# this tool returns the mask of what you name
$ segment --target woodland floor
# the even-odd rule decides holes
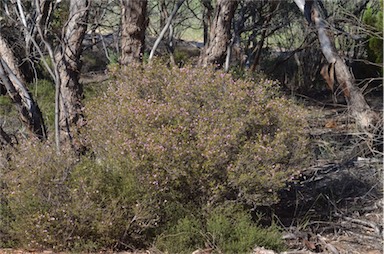
[[[326,104],[319,102],[306,102],[310,110],[310,127],[309,132],[313,140],[313,148],[317,156],[311,167],[303,170],[281,194],[281,202],[275,208],[276,215],[282,222],[286,229],[285,239],[291,251],[289,253],[375,253],[383,253],[383,172],[382,149],[382,133],[377,141],[378,147],[371,146],[366,138],[357,132],[354,124],[348,116],[345,106]],[[382,97],[374,97],[369,99],[373,109],[382,115]]]

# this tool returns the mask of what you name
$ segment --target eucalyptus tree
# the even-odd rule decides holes
[[[315,1],[295,0],[296,4],[303,13],[309,23],[315,27],[322,52],[328,63],[322,74],[330,87],[334,86],[336,81],[339,84],[347,101],[352,114],[359,126],[368,131],[375,123],[377,117],[366,101],[360,89],[357,87],[353,76],[345,62],[340,56],[336,50],[333,40],[330,35],[331,34],[329,26],[323,18],[321,14],[321,8],[324,13],[324,6],[320,5]]]
[[[186,0],[179,0],[176,4],[172,12],[167,18],[167,20],[163,27],[161,32],[154,44],[149,56],[149,60],[151,60],[152,59],[157,48],[160,42],[163,38],[168,30],[170,30],[169,36],[171,37],[172,35],[173,28],[172,27],[172,22],[177,12],[182,5],[185,1]],[[170,51],[171,49],[171,60],[173,63],[174,64],[175,62],[173,58],[173,54],[171,47],[173,45],[169,45],[170,40],[167,47]],[[172,40],[170,37],[169,39]]]
[[[17,25],[16,20],[9,18],[19,11],[23,14],[19,16],[19,20],[23,23],[22,27],[28,25],[22,8],[21,2],[17,0],[17,3],[9,6],[5,1],[3,4],[2,16],[5,23],[0,31],[0,76],[1,84],[5,89],[16,107],[21,121],[35,138],[36,137],[41,140],[43,140],[47,138],[46,127],[39,106],[28,89],[24,74],[19,67],[21,64],[20,58],[14,54],[14,50],[11,48],[13,31],[13,26]],[[24,41],[27,45],[31,41],[31,37],[26,37]],[[10,27],[4,27],[9,23]]]
[[[238,1],[218,0],[216,3],[215,9],[210,25],[209,37],[206,44],[201,56],[200,61],[200,65],[207,66],[212,64],[218,67],[222,67],[225,61],[227,53],[227,49],[231,39],[231,25],[236,9],[238,5]]]
[[[32,134],[34,136],[42,140],[46,138],[46,129],[41,112],[38,105],[27,88],[26,83],[18,67],[17,59],[0,32],[0,79],[2,84],[6,89],[7,93],[13,102],[17,109],[21,120],[27,128]],[[6,136],[5,132],[2,130],[3,136]]]
[[[80,56],[82,52],[82,41],[87,30],[89,9],[89,4],[88,0],[71,0],[69,7],[69,15],[68,20],[63,28],[63,33],[60,45],[60,49],[55,56],[59,76],[57,77],[60,81],[59,88],[56,92],[56,102],[59,106],[59,112],[55,111],[58,114],[59,120],[58,119],[60,129],[65,131],[68,139],[71,140],[81,126],[85,124],[85,119],[83,113],[83,106],[82,102],[83,94],[83,89],[81,83],[79,82],[80,64]],[[74,142],[72,145],[76,145]],[[74,147],[77,149],[80,147]]]
[[[24,47],[26,52],[26,56],[32,64],[42,63],[48,72],[55,84],[56,90],[55,122],[56,142],[58,151],[60,147],[60,141],[68,142],[74,145],[73,136],[77,133],[79,127],[84,124],[84,118],[82,114],[83,107],[81,100],[83,95],[81,83],[79,83],[80,63],[79,59],[82,51],[82,41],[86,32],[88,24],[89,3],[88,0],[55,1],[43,0],[36,0],[29,2],[25,2],[20,0],[16,0],[13,4],[9,4],[7,0],[2,2],[4,17],[16,27],[21,30],[21,35],[24,39]],[[25,84],[18,73],[21,73],[17,64],[13,64],[9,61],[3,61],[2,68],[7,76],[12,75],[9,70],[20,80],[19,84]],[[15,91],[19,93],[27,89],[16,89]],[[27,102],[29,103],[33,101],[31,94]],[[57,19],[58,15],[64,16],[63,20]],[[63,131],[66,135],[59,135]],[[56,17],[55,23],[51,22],[55,19],[55,13]],[[4,80],[3,84],[8,83]]]
[[[145,35],[146,29],[148,25],[147,6],[148,2],[147,0],[121,0],[121,53],[120,62],[123,66],[131,63],[143,61],[142,60],[145,47]]]

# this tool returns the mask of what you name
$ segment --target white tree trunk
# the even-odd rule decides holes
[[[0,34],[0,78],[7,91],[8,94],[18,109],[20,118],[27,128],[32,134],[40,139],[46,139],[46,130],[43,119],[42,114],[37,104],[33,99],[31,95],[25,85],[25,82],[18,67],[16,62],[16,58],[4,39]]]
[[[294,0],[296,4],[303,13],[309,22],[314,25],[317,31],[318,37],[321,47],[322,52],[327,61],[330,65],[330,73],[327,75],[334,75],[334,77],[327,77],[327,83],[337,81],[341,88],[345,97],[352,115],[355,119],[357,124],[365,130],[367,130],[375,124],[376,118],[375,113],[371,110],[359,88],[356,85],[353,76],[342,58],[338,55],[330,36],[331,33],[328,30],[325,22],[320,15],[320,13],[316,1]],[[333,86],[333,84],[328,84],[329,86]]]
[[[176,5],[168,19],[165,25],[160,34],[155,42],[153,47],[150,53],[149,57],[149,61],[151,61],[158,46],[164,36],[166,32],[170,27],[173,20],[177,12],[185,0],[179,0]]]

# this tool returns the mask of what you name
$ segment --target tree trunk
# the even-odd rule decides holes
[[[45,32],[44,36],[46,36],[48,29],[49,24],[52,20],[53,11],[55,3],[51,1],[47,0],[35,0],[35,7],[38,12],[37,14],[38,14],[36,18],[36,22],[39,26]]]
[[[122,11],[121,18],[121,30],[122,28],[121,37],[121,53],[120,64],[125,65],[136,62],[141,62],[143,55],[145,47],[145,34],[148,23],[147,14],[147,0],[121,0]]]
[[[208,44],[209,35],[211,19],[213,11],[214,10],[212,6],[211,0],[202,0],[203,10],[203,15],[202,19],[203,23],[203,28],[204,46]]]
[[[355,119],[357,124],[365,130],[367,130],[375,124],[376,118],[375,113],[371,110],[364,97],[360,89],[356,85],[352,74],[342,58],[338,55],[332,40],[331,41],[330,34],[331,34],[328,30],[324,20],[320,16],[319,8],[316,3],[316,1],[300,0],[294,0],[296,4],[304,14],[309,23],[315,25],[323,54],[329,64],[328,71],[324,76],[329,86],[333,88],[333,82],[337,81],[341,88],[345,97],[352,115]]]
[[[231,26],[231,22],[238,4],[238,1],[224,0],[218,0],[216,6],[215,12],[210,26],[210,30],[208,43],[205,47],[200,60],[200,65],[207,66],[212,64],[218,67],[222,67],[225,61],[227,49],[230,42],[231,36],[230,30]]]
[[[160,14],[160,26],[161,30],[165,25],[169,14],[167,10],[166,0],[159,0],[158,2],[158,6]],[[165,34],[164,36],[166,39],[167,35],[167,34]]]
[[[5,38],[0,34],[0,54],[1,58],[5,61],[11,70],[14,75],[24,84],[25,84],[23,75],[20,70],[15,56],[12,50],[8,45]]]
[[[25,82],[18,67],[17,63],[16,58],[4,39],[0,34],[0,78],[3,84],[12,100],[15,104],[18,110],[21,121],[25,124],[27,128],[33,135],[41,140],[46,139],[46,130],[43,119],[42,114],[37,104],[33,99],[31,95],[25,86]]]
[[[88,0],[70,0],[70,15],[65,27],[64,28],[64,37],[62,40],[61,51],[55,56],[60,79],[59,86],[60,89],[59,94],[60,103],[59,104],[59,120],[60,128],[66,132],[69,138],[71,138],[72,127],[76,131],[84,124],[83,107],[82,101],[83,95],[83,91],[82,86],[79,82],[80,64],[80,57],[82,50],[82,43],[87,27],[87,20],[89,11]]]

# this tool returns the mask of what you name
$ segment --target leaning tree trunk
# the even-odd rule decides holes
[[[147,13],[147,0],[121,0],[122,13],[121,16],[121,53],[120,64],[125,65],[130,63],[141,62],[143,55],[145,47],[145,32],[148,24]]]
[[[210,26],[210,30],[208,43],[205,47],[200,59],[200,65],[207,66],[212,64],[220,67],[224,64],[226,56],[228,46],[230,42],[231,36],[230,30],[233,17],[238,4],[238,1],[226,0],[218,0],[216,6],[215,12]]]
[[[176,4],[172,12],[168,18],[167,17],[167,21],[159,35],[154,44],[149,56],[149,60],[150,62],[153,57],[157,48],[164,36],[167,31],[170,30],[170,27],[173,20],[176,15],[177,12],[181,6],[185,1],[186,0],[179,0]],[[170,35],[171,36],[172,36],[171,32]]]
[[[4,39],[0,34],[0,79],[8,94],[16,106],[21,120],[27,128],[33,135],[41,140],[46,139],[46,129],[40,109],[25,85],[25,82],[19,69],[17,63],[16,58]]]
[[[57,64],[57,68],[59,75],[59,90],[57,99],[59,99],[59,112],[58,112],[60,129],[64,131],[68,136],[63,139],[72,139],[73,136],[84,123],[83,106],[82,102],[83,94],[82,86],[79,82],[80,64],[80,57],[82,50],[82,43],[87,27],[87,22],[89,10],[88,0],[70,0],[70,14],[64,30],[61,47],[61,50],[55,57]]]
[[[171,64],[174,65],[176,64],[175,60],[174,53],[175,48],[173,35],[174,33],[174,29],[172,25],[170,23],[169,27],[164,35],[165,46],[168,54],[169,54]],[[159,5],[160,17],[160,27],[164,27],[166,26],[166,22],[169,16],[169,14],[167,8],[166,1],[164,0],[160,0],[158,4]]]
[[[341,88],[348,104],[350,110],[353,116],[356,120],[356,123],[365,130],[367,130],[375,124],[374,122],[376,117],[374,113],[370,108],[365,99],[360,89],[356,85],[353,76],[342,58],[338,55],[334,45],[330,37],[330,31],[328,31],[325,21],[321,17],[317,3],[317,1],[299,0],[294,0],[296,4],[304,14],[308,22],[315,25],[323,54],[329,64],[326,68],[326,71],[321,71],[328,84],[332,88],[335,82],[337,81]]]

